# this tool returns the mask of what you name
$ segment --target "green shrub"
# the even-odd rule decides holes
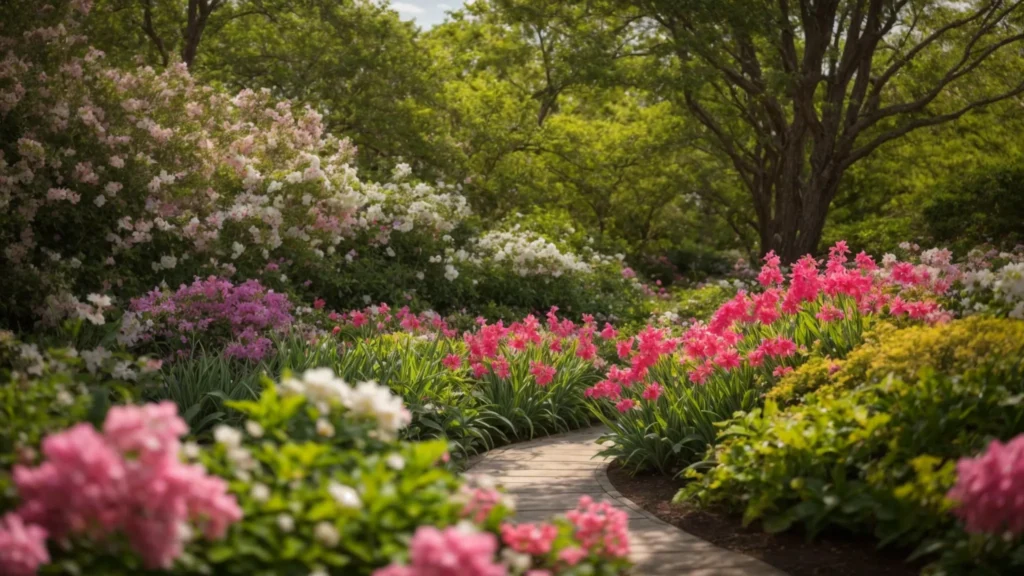
[[[1009,247],[1016,243],[1024,241],[1024,166],[1010,165],[964,176],[960,174],[938,193],[929,195],[922,211],[927,230],[936,241],[964,251],[983,243],[996,242]]]
[[[695,482],[682,490],[676,500],[693,500],[703,505],[720,505],[743,514],[744,523],[759,521],[770,533],[801,525],[811,536],[831,526],[874,535],[884,544],[914,545],[929,537],[939,537],[955,525],[945,495],[954,482],[956,459],[980,451],[992,438],[1008,439],[1024,430],[1023,382],[1020,356],[1007,362],[996,360],[961,373],[940,373],[931,367],[916,373],[866,382],[859,388],[809,397],[806,404],[780,411],[774,402],[724,423],[719,445],[708,453],[708,461],[687,473]],[[1016,329],[1004,320],[1006,335]]]
[[[783,403],[795,402],[804,394],[819,390],[823,394],[832,394],[868,383],[877,382],[892,374],[899,378],[912,378],[921,369],[929,367],[946,374],[960,374],[979,366],[994,363],[1013,364],[1024,355],[1024,322],[982,317],[972,317],[944,324],[897,329],[888,323],[880,325],[866,337],[865,343],[852,351],[843,359],[817,361],[809,364],[784,378],[775,389],[769,392],[768,397]]]

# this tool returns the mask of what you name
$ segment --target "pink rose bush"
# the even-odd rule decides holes
[[[242,512],[223,479],[208,475],[203,468],[182,463],[180,437],[188,431],[171,402],[134,407],[114,407],[109,412],[101,433],[84,423],[45,438],[42,445],[43,463],[37,467],[15,466],[13,479],[21,503],[15,513],[6,516],[0,535],[0,542],[8,541],[22,550],[18,553],[3,546],[0,561],[3,573],[31,574],[49,559],[42,538],[61,540],[80,538],[101,541],[122,536],[147,567],[168,569],[182,553],[190,526],[196,526],[208,540],[223,538],[229,526],[242,519]]]

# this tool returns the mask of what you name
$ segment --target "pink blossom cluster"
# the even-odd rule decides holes
[[[500,529],[502,540],[507,546],[518,552],[538,556],[542,556],[551,552],[553,543],[558,534],[558,530],[556,526],[547,523],[537,524],[523,523],[519,524],[503,523]]]
[[[575,529],[574,536],[580,543],[582,548],[590,553],[606,558],[625,558],[629,555],[628,517],[626,513],[615,508],[608,502],[595,502],[588,496],[582,496],[576,509],[565,514]]]
[[[39,526],[25,523],[21,517],[13,513],[9,513],[0,519],[0,572],[8,576],[33,576],[40,566],[50,562],[50,557],[46,545],[47,531]]]
[[[1015,535],[1024,534],[1024,435],[1020,435],[1005,444],[994,440],[984,453],[974,458],[962,458],[957,465],[957,480],[947,497],[957,503],[954,512],[964,523],[967,531],[1000,535],[1008,531]]]
[[[463,518],[467,518],[476,524],[482,524],[490,514],[494,507],[501,503],[503,498],[501,493],[493,489],[479,487],[471,489],[464,487],[463,490],[466,491],[467,500],[460,513]]]
[[[269,335],[287,332],[292,322],[291,304],[287,296],[265,288],[255,279],[237,285],[226,279],[211,277],[204,279],[197,278],[191,285],[182,285],[174,292],[157,289],[140,298],[132,299],[129,313],[124,320],[121,340],[129,345],[159,338],[181,347],[188,344],[194,335],[206,335],[223,338],[227,345],[224,353],[228,356],[250,360],[261,360],[269,354],[273,345]]]
[[[421,526],[416,531],[410,543],[408,565],[393,564],[373,572],[374,576],[506,576],[508,570],[504,565],[493,562],[498,548],[498,540],[493,534],[476,532],[458,527],[452,527],[442,530],[429,526]]]
[[[21,502],[14,519],[8,517],[5,530],[0,530],[0,540],[11,539],[26,551],[18,557],[44,561],[45,557],[28,543],[38,543],[42,533],[57,540],[80,535],[99,540],[117,533],[124,535],[148,568],[169,568],[182,553],[186,536],[181,527],[190,524],[198,525],[207,539],[222,538],[231,524],[242,518],[242,512],[223,479],[206,474],[202,467],[185,465],[179,458],[180,436],[188,431],[187,424],[177,416],[176,404],[166,402],[141,406],[114,407],[109,411],[101,434],[88,424],[79,424],[63,432],[48,436],[43,442],[42,451],[46,460],[36,468],[14,467],[14,480]],[[0,552],[0,561],[12,560]]]
[[[832,247],[824,268],[810,255],[794,263],[787,282],[778,257],[770,252],[757,278],[764,288],[760,293],[751,294],[741,291],[717,309],[707,323],[694,323],[680,337],[671,337],[667,330],[648,326],[636,336],[615,342],[618,355],[629,367],[612,366],[604,379],[586,391],[587,397],[611,399],[621,413],[636,406],[635,398],[620,398],[633,384],[644,381],[650,368],[664,357],[675,355],[687,369],[689,382],[703,385],[718,373],[727,373],[747,366],[780,377],[791,371],[800,348],[792,338],[780,333],[777,323],[805,311],[824,324],[855,319],[864,314],[903,316],[929,322],[943,322],[950,317],[934,299],[945,292],[958,272],[948,265],[948,256],[936,255],[919,265],[888,258],[881,268],[863,251],[850,262],[847,243],[840,242]],[[660,396],[660,388],[644,388],[641,397],[648,400]],[[761,337],[764,332],[775,334]]]
[[[391,307],[386,302],[343,313],[332,311],[327,315],[330,321],[360,329],[368,333],[384,334],[400,332],[422,335],[439,334],[446,338],[454,338],[457,334],[443,317],[433,312],[413,313],[407,305],[393,312]]]

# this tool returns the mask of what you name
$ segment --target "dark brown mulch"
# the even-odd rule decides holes
[[[608,477],[617,490],[627,498],[664,521],[721,547],[755,557],[793,576],[908,576],[920,574],[921,565],[904,563],[909,551],[877,550],[875,541],[839,534],[826,534],[809,543],[804,536],[795,532],[768,535],[755,526],[744,528],[737,516],[696,509],[690,505],[672,505],[671,500],[684,482],[660,475],[640,474],[634,477],[614,464],[608,469]]]

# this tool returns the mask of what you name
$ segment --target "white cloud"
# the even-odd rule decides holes
[[[438,8],[442,10],[451,10],[454,8],[450,5],[445,3],[441,3],[437,5]]]
[[[416,5],[404,2],[391,2],[391,8],[392,8],[400,13],[407,14],[422,14],[424,11],[424,9]]]

